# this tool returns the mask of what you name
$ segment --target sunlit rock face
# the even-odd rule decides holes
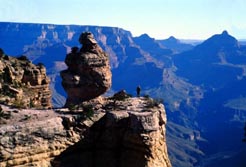
[[[17,58],[4,54],[4,52],[1,48],[0,55],[0,102],[3,104],[10,105],[21,108],[37,108],[41,109],[46,108],[52,108],[51,99],[51,91],[49,87],[50,80],[46,74],[46,69],[44,65],[40,63],[36,65],[29,61],[26,56],[21,56]]]
[[[65,90],[67,94],[67,100],[65,106],[80,104],[81,102],[95,98],[106,92],[111,86],[111,77],[112,75],[110,70],[109,59],[108,55],[105,53],[97,43],[92,34],[87,32],[81,34],[79,40],[82,45],[82,48],[73,47],[71,52],[66,57],[65,62],[68,67],[69,68],[61,72],[62,81],[62,85]]]

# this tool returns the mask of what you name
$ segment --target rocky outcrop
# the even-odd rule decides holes
[[[46,167],[50,167],[50,162],[52,158],[58,155],[64,150],[71,145],[79,141],[80,137],[76,134],[65,129],[63,125],[63,116],[58,116],[54,111],[50,110],[20,110],[22,111],[8,109],[10,108],[3,107],[4,112],[11,113],[10,119],[5,120],[5,124],[0,126],[0,166],[3,167],[15,166],[22,167],[31,166]],[[73,116],[67,116],[64,120],[69,119],[73,120]]]
[[[46,68],[41,63],[37,65],[32,64],[25,56],[21,56],[17,58],[5,55],[1,49],[0,56],[0,102],[4,104],[10,105],[23,108],[51,108],[51,91],[49,87],[50,80],[46,74]]]
[[[153,100],[149,98],[130,98],[126,97],[125,99],[117,100],[113,98],[95,100],[83,103],[82,108],[68,111],[67,109],[60,109],[55,112],[52,110],[41,111],[31,110],[24,110],[17,112],[4,107],[5,112],[12,112],[11,118],[6,120],[5,124],[0,126],[0,167],[13,166],[23,167],[26,166],[39,166],[46,167],[50,166],[57,167],[134,167],[171,167],[167,152],[165,132],[166,117],[164,108],[162,104],[158,104]]]
[[[68,67],[68,69],[61,72],[62,82],[63,87],[67,93],[67,100],[65,106],[68,106],[80,104],[81,102],[95,98],[106,92],[111,86],[111,74],[108,55],[102,50],[95,40],[92,34],[87,32],[81,34],[79,41],[82,45],[82,47],[80,50],[76,47],[73,47],[71,52],[66,57],[65,62]]]

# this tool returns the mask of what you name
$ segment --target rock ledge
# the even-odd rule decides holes
[[[51,110],[23,110],[16,112],[2,105],[4,112],[11,112],[11,117],[5,123],[0,126],[0,167],[12,166],[25,167],[23,166],[62,167],[115,167],[119,166],[136,167],[172,167],[168,158],[165,133],[166,116],[163,104],[154,104],[152,99],[140,98],[128,98],[121,101],[110,99],[101,99],[100,102],[85,102],[83,110],[77,109],[72,111],[67,109]],[[88,114],[90,110],[86,106],[92,106],[93,114]],[[27,114],[29,119],[25,119]]]

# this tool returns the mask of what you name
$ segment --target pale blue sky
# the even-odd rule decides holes
[[[0,22],[6,21],[11,22],[53,23],[56,24],[67,24],[90,25],[109,26],[120,27],[130,31],[135,36],[145,33],[157,39],[162,39],[167,38],[171,35],[181,39],[204,39],[208,38],[214,34],[220,33],[224,30],[228,30],[229,33],[239,39],[246,39],[246,0],[0,0]]]

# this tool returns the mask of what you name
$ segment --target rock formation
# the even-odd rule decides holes
[[[10,105],[23,108],[51,108],[51,92],[49,86],[50,81],[46,74],[46,68],[41,64],[35,65],[30,62],[25,56],[21,56],[17,58],[5,55],[1,48],[0,55],[0,102],[4,104]]]
[[[92,34],[87,32],[81,34],[79,41],[82,45],[82,47],[80,50],[76,47],[73,47],[71,52],[66,57],[65,62],[68,67],[68,69],[61,72],[62,82],[63,87],[67,93],[67,100],[65,106],[68,106],[80,104],[81,102],[95,98],[106,92],[111,86],[111,74],[108,55],[102,50],[95,40]]]
[[[112,97],[100,97],[100,95],[109,89],[111,85],[111,75],[108,56],[102,50],[94,39],[92,34],[87,32],[81,34],[79,41],[83,45],[81,49],[74,47],[71,52],[65,59],[68,69],[61,72],[62,80],[62,84],[68,95],[66,105],[69,108],[64,108],[53,110],[38,110],[24,109],[20,110],[1,105],[0,110],[0,167],[14,166],[23,167],[29,166],[46,167],[172,167],[167,152],[165,129],[166,119],[166,113],[163,105],[150,98],[145,97],[131,98],[124,90],[117,93]],[[17,59],[4,56],[0,49],[2,60],[0,65],[3,69],[1,75],[3,83],[9,83],[9,85],[19,85],[10,89],[17,99],[24,96],[26,90],[33,94],[28,88],[37,87],[43,88],[48,85],[49,81],[45,74],[45,68],[41,65],[36,66],[31,64],[24,56]],[[11,61],[12,66],[7,66],[5,60]],[[12,70],[16,65],[18,70]]]
[[[12,166],[25,167],[23,166],[58,167],[153,167],[171,167],[167,152],[165,132],[166,117],[165,110],[162,104],[158,104],[149,98],[127,98],[115,101],[113,98],[103,98],[99,101],[90,101],[83,104],[83,109],[77,109],[72,112],[65,109],[41,111],[37,110],[25,110],[17,111],[3,106],[3,111],[12,113],[10,118],[5,120],[5,124],[0,126],[0,167]]]

